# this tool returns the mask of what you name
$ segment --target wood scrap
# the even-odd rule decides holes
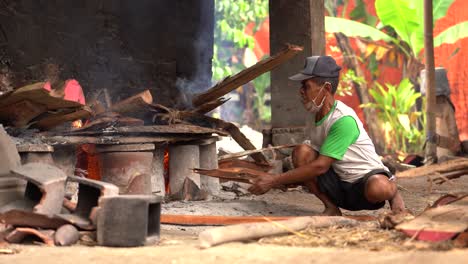
[[[199,106],[195,109],[192,111],[198,113],[205,114],[213,110],[226,102],[230,100],[230,98],[226,98],[222,97],[204,104],[203,104]]]
[[[36,103],[29,100],[23,100],[18,102],[8,105],[0,107],[0,123],[6,124],[10,125],[14,127],[25,127],[32,120],[43,112],[47,111],[47,107],[43,104]]]
[[[451,203],[433,208],[428,209],[414,219],[396,226],[396,229],[401,231],[407,235],[420,240],[429,241],[444,241],[452,238],[458,234],[464,232],[468,227],[468,196],[465,196]]]
[[[193,171],[206,176],[213,177],[221,179],[234,181],[248,183],[252,183],[258,178],[266,175],[270,175],[268,173],[247,168],[238,168],[234,168],[218,169],[212,169],[210,170],[206,169],[194,168]]]
[[[250,223],[267,222],[287,220],[297,218],[302,216],[218,216],[208,215],[210,216],[202,215],[172,215],[163,214],[161,217],[161,224],[183,225],[190,226],[223,226],[228,225]],[[344,216],[344,217],[358,221],[376,221],[376,218],[374,217],[362,215],[363,216]]]
[[[85,119],[89,118],[92,114],[92,110],[86,106],[82,106],[84,107],[78,110],[71,109],[67,109],[67,111],[60,111],[57,113],[50,113],[43,117],[39,120],[32,123],[30,127],[37,128],[44,130],[48,130],[59,125],[63,123],[77,120],[81,119]]]
[[[310,217],[301,217],[280,221],[273,221],[266,223],[248,223],[214,228],[206,230],[200,233],[199,237],[199,241],[201,248],[207,248],[228,242],[245,241],[253,239],[257,239],[268,236],[292,233],[302,230],[308,227],[314,227],[345,226],[356,226],[359,222],[348,218],[337,216],[312,216]]]
[[[259,164],[255,162],[251,161],[230,158],[228,159],[218,160],[218,168],[221,169],[227,169],[236,167],[239,168],[246,168],[258,171],[268,172],[269,171],[273,168],[271,165]]]
[[[282,145],[271,147],[264,148],[260,149],[250,150],[245,151],[236,153],[232,153],[228,154],[218,157],[219,160],[234,158],[242,157],[243,156],[250,155],[255,153],[271,151],[278,149],[291,148],[295,147],[298,145],[296,144],[285,144],[287,145]]]
[[[26,211],[18,210],[12,210],[0,214],[0,222],[6,224],[14,226],[18,226],[38,228],[51,229],[56,229],[63,225],[67,224],[68,222],[57,217],[44,215]]]
[[[148,109],[150,104],[153,102],[153,98],[149,90],[146,90],[142,92],[123,100],[112,105],[109,110],[112,112],[125,113],[134,112],[146,109]]]
[[[208,215],[210,216],[196,215],[170,215],[163,214],[161,217],[161,224],[168,224],[194,226],[201,226],[205,225],[212,226],[222,226],[227,225],[247,223],[266,222],[286,220],[298,217],[295,216],[237,216],[216,216]]]
[[[117,134],[179,134],[212,134],[214,133],[223,136],[229,135],[225,132],[220,130],[190,125],[181,124],[167,125],[145,125],[145,126],[133,124],[133,126],[123,126],[113,127],[112,130],[97,130],[97,128],[90,129],[88,124],[86,129],[75,129],[69,132],[61,132],[60,135],[99,135],[104,134],[108,135]]]
[[[5,240],[11,243],[20,243],[28,236],[32,236],[36,237],[40,240],[45,244],[49,246],[53,246],[55,245],[54,240],[54,235],[55,231],[53,230],[38,230],[34,228],[28,228],[18,227],[13,231],[5,237]]]
[[[434,182],[435,183],[440,185],[452,179],[458,178],[464,175],[468,175],[468,169],[463,169],[465,170],[458,170],[445,173],[442,173],[436,177],[437,178],[433,180]]]
[[[97,131],[105,129],[109,127],[128,126],[141,126],[144,124],[144,120],[128,117],[124,117],[117,113],[108,112],[99,116],[98,116],[80,128],[75,128],[71,130],[71,132],[84,131],[92,130],[93,131]]]
[[[265,59],[233,76],[229,76],[222,81],[206,91],[195,96],[191,101],[196,108],[206,102],[209,102],[217,99],[225,95],[244,84],[245,84],[266,72],[270,71],[296,55],[304,49],[301,47],[292,45],[288,45],[287,47],[275,55]]]
[[[434,175],[436,173],[445,173],[455,171],[468,169],[468,158],[460,158],[451,160],[437,164],[434,164],[407,170],[402,172],[397,172],[396,177],[414,177]]]
[[[15,90],[9,93],[4,94],[0,96],[0,107],[8,106],[13,104],[24,100],[28,100],[32,102],[42,104],[47,106],[47,110],[53,110],[65,108],[78,108],[82,106],[80,103],[74,102],[51,96],[48,91],[43,88],[45,83],[41,82],[22,87]]]
[[[158,137],[150,136],[101,136],[97,137],[91,136],[42,136],[41,139],[43,142],[49,144],[53,146],[58,145],[70,145],[93,144],[128,144],[151,143],[165,143],[170,144],[181,142],[189,142],[202,139],[206,137],[207,139],[212,137],[210,136],[194,135],[171,135],[169,136],[156,136]]]

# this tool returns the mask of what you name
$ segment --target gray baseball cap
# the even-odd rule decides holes
[[[306,58],[304,69],[297,74],[289,77],[290,80],[297,81],[301,81],[309,79],[315,77],[338,77],[341,67],[337,65],[335,60],[330,56],[312,56]]]

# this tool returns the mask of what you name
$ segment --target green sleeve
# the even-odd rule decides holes
[[[328,134],[325,140],[320,149],[320,154],[322,155],[331,157],[341,161],[348,148],[351,144],[355,143],[360,134],[360,131],[357,124],[356,120],[351,116],[344,116],[339,119],[332,125]]]

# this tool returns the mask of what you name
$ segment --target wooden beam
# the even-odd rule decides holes
[[[356,226],[360,222],[340,216],[311,216],[309,217],[300,217],[279,221],[272,221],[260,223],[248,223],[214,228],[206,230],[200,233],[199,240],[201,248],[208,248],[217,245],[229,242],[242,241],[257,239],[268,236],[295,233],[309,227],[313,227],[317,228],[321,227],[340,226]]]
[[[195,96],[192,101],[194,107],[198,107],[206,102],[209,102],[217,99],[225,95],[244,84],[256,78],[262,74],[266,72],[270,71],[296,55],[304,49],[301,47],[292,45],[288,45],[287,47],[275,55],[265,59],[250,67],[240,72],[233,76],[228,77],[208,90],[202,93]]]
[[[208,102],[199,106],[194,110],[193,111],[198,113],[205,114],[213,110],[226,102],[230,100],[230,98],[226,98],[222,97],[212,101]]]
[[[292,148],[298,145],[296,144],[285,144],[287,145],[282,145],[278,146],[265,148],[253,150],[249,150],[241,152],[228,154],[221,156],[217,159],[221,160],[225,159],[236,158],[240,157],[257,153],[261,153],[278,149],[288,148]]]
[[[445,173],[453,171],[464,170],[468,169],[468,158],[459,158],[457,159],[448,161],[437,164],[434,164],[407,170],[402,172],[397,172],[396,177],[413,177],[424,176],[435,175],[438,173]]]

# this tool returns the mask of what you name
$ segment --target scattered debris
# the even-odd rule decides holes
[[[297,232],[308,227],[316,227],[343,226],[353,226],[358,225],[359,221],[337,216],[315,216],[311,217],[301,217],[280,221],[273,221],[266,223],[251,223],[234,225],[209,229],[204,231],[199,234],[200,248],[207,248],[228,242],[243,241],[254,239],[258,239],[266,236],[279,235],[291,233],[297,234]]]
[[[416,239],[427,241],[441,241],[448,240],[463,232],[468,229],[468,197],[466,195],[448,204],[428,209],[411,221],[405,222],[396,226],[396,229],[401,231],[407,235]]]
[[[31,236],[37,239],[43,243],[49,246],[55,246],[53,237],[55,232],[54,230],[39,230],[32,228],[22,228],[18,227],[5,237],[5,240],[11,243],[20,243],[28,237]]]
[[[73,225],[67,224],[68,225],[64,225],[57,229],[55,233],[54,238],[55,245],[62,246],[67,246],[75,244],[79,239],[80,238],[80,234],[79,232]]]

